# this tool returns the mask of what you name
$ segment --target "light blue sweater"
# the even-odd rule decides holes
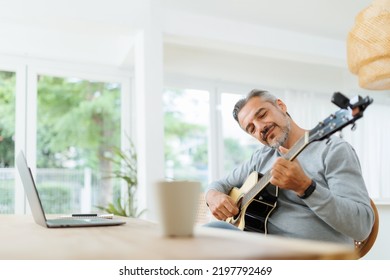
[[[279,189],[278,206],[272,213],[268,221],[268,234],[273,234],[297,238],[353,244],[353,240],[364,240],[370,233],[374,219],[374,214],[370,204],[370,200],[361,172],[361,168],[357,155],[350,144],[336,136],[332,136],[330,141],[313,142],[302,151],[297,158],[306,174],[316,182],[317,188],[310,197],[301,200],[293,191]],[[235,169],[223,179],[214,182],[209,185],[208,189],[214,189],[228,194],[232,187],[240,187],[253,170],[263,174],[271,168],[276,158],[280,155],[278,151],[267,146],[263,146],[255,152],[249,160]]]

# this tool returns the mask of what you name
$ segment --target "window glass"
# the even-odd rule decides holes
[[[13,72],[0,71],[0,147],[0,214],[14,213],[14,195],[15,197],[14,189],[15,180],[14,157],[15,157],[14,153],[15,147],[14,143],[15,127],[15,90],[16,86],[15,77],[15,73]]]
[[[120,147],[120,85],[115,83],[108,83],[84,80],[75,78],[67,78],[47,76],[38,76],[37,139],[37,187],[42,199],[42,203],[46,213],[96,212],[98,206],[105,207],[120,193],[120,188],[115,181],[110,178],[113,171],[113,163],[107,158],[113,151],[114,147]]]
[[[164,102],[164,122],[165,144],[165,174],[167,178],[191,180],[202,181],[203,188],[208,184],[208,135],[209,111],[209,93],[205,91],[189,89],[165,89],[163,98]]]
[[[229,172],[238,165],[249,159],[253,152],[262,145],[262,144],[242,130],[236,121],[233,117],[232,113],[235,103],[240,99],[244,97],[243,95],[228,93],[221,93],[221,105],[222,127],[224,151],[223,152],[223,169],[225,174]]]

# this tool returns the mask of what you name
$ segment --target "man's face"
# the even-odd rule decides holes
[[[288,138],[290,130],[290,118],[286,115],[287,109],[284,103],[278,99],[276,104],[264,101],[261,97],[252,97],[238,113],[238,118],[241,128],[265,145],[276,148],[284,145]]]

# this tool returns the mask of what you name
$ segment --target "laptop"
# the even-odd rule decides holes
[[[47,219],[37,190],[36,185],[31,172],[31,169],[28,167],[26,159],[22,150],[18,155],[16,159],[17,168],[28,199],[33,217],[36,223],[44,227],[51,228],[76,227],[110,226],[121,225],[125,223],[125,221],[113,218],[114,219],[109,219],[97,217],[85,217],[79,218],[79,217]]]

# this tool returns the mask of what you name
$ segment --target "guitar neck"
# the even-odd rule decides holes
[[[241,205],[244,206],[251,202],[261,190],[269,184],[272,176],[271,174],[271,170],[268,170],[260,179],[256,185],[251,188],[244,196]],[[294,145],[289,151],[287,154],[283,155],[284,158],[290,161],[293,161],[305,148],[305,147],[309,145],[309,132],[305,132],[305,133]]]

